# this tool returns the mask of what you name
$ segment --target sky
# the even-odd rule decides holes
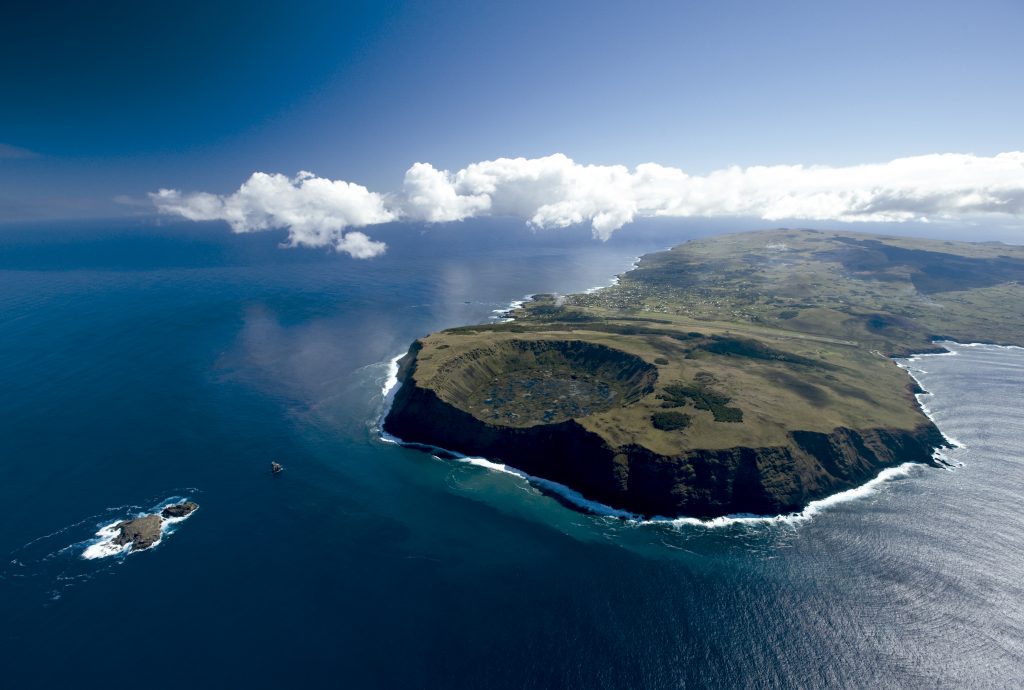
[[[26,3],[5,10],[0,39],[0,222],[168,213],[198,220],[223,220],[237,232],[286,227],[293,244],[329,244],[351,254],[373,255],[372,224],[397,220],[443,222],[507,212],[541,228],[588,222],[600,238],[645,215],[737,215],[878,220],[972,218],[995,212],[1002,222],[1020,222],[1024,212],[1024,155],[1024,88],[1024,5],[1018,1],[943,2],[515,2],[207,2],[192,3],[82,2],[59,8]]]

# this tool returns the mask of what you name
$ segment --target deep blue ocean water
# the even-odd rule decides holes
[[[83,224],[0,228],[0,683],[9,688],[52,687],[334,688],[1019,687],[1024,672],[1024,350],[950,345],[957,355],[919,358],[907,364],[931,394],[923,399],[945,432],[965,445],[947,452],[955,469],[910,468],[863,497],[819,510],[811,519],[709,528],[690,525],[639,525],[578,512],[515,477],[380,442],[376,431],[388,361],[418,336],[439,328],[486,320],[511,301],[533,292],[572,291],[607,283],[639,254],[722,229],[721,225],[650,223],[625,229],[604,245],[580,229],[534,234],[517,221],[488,220],[442,227],[395,226],[376,233],[391,244],[385,257],[363,262],[320,251],[279,249],[280,234],[234,236],[218,225]],[[98,528],[174,497],[190,497],[202,507],[151,551],[86,561],[80,557]],[[278,477],[268,473],[271,458],[286,465]]]

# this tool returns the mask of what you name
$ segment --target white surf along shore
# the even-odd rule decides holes
[[[151,510],[137,513],[117,520],[101,527],[96,533],[94,538],[89,540],[81,555],[83,559],[92,560],[121,555],[126,555],[132,552],[130,542],[120,546],[114,542],[120,531],[117,527],[121,522],[141,517],[150,514],[159,514],[166,507],[191,500],[183,497],[173,497],[164,500]],[[197,508],[190,513],[182,517],[165,518],[161,515],[161,535],[158,540],[145,550],[150,550],[160,545],[166,537],[173,533],[175,526],[183,522],[200,510]]]
[[[877,493],[891,481],[907,477],[928,465],[910,462],[881,470],[879,474],[862,485],[810,502],[799,512],[777,515],[734,514],[706,520],[692,517],[660,517],[646,518],[633,512],[615,508],[589,499],[568,486],[526,473],[521,470],[486,458],[469,456],[455,451],[418,443],[408,443],[384,431],[383,423],[398,387],[399,360],[405,356],[405,351],[389,360],[381,391],[383,399],[382,411],[377,426],[380,439],[387,443],[412,446],[423,449],[433,449],[435,455],[474,465],[513,476],[538,488],[554,493],[579,509],[600,516],[614,518],[640,525],[671,525],[676,527],[691,526],[713,529],[739,525],[795,525],[809,520],[816,515],[835,506],[867,497]],[[896,364],[908,372],[923,391],[925,387],[914,373],[928,373],[919,366],[929,358],[955,356],[961,347],[984,347],[1022,349],[1018,347],[942,341],[935,344],[948,350],[941,353],[916,354],[904,359],[895,359]],[[935,424],[951,447],[963,448],[964,444],[946,433],[935,418],[928,404],[935,396],[926,390],[915,396],[924,414]],[[494,318],[509,321],[515,320],[508,314],[531,300],[529,296],[512,302],[508,308],[494,311]],[[952,464],[939,448],[933,456],[947,465]],[[609,286],[601,286],[584,290],[587,295]],[[615,275],[610,285],[618,284],[620,276]],[[637,266],[640,256],[632,262],[633,269]]]

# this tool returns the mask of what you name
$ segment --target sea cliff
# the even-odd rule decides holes
[[[637,444],[614,446],[573,419],[521,428],[488,423],[444,400],[434,391],[417,383],[415,376],[421,342],[417,341],[399,364],[399,387],[384,423],[385,431],[402,439],[496,460],[533,475],[569,486],[591,500],[644,516],[687,516],[707,518],[733,514],[777,514],[797,511],[809,502],[863,484],[885,468],[908,462],[933,463],[933,450],[947,444],[938,429],[927,419],[913,430],[877,428],[861,430],[837,428],[829,433],[796,430],[789,433],[790,444],[767,447],[736,447],[720,449],[690,449],[675,455],[663,455]]]

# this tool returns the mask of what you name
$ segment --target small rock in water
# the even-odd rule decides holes
[[[113,543],[119,546],[123,546],[130,543],[132,550],[142,550],[150,547],[160,539],[162,522],[160,516],[155,514],[150,514],[142,517],[121,522],[115,527],[121,532],[114,538]]]
[[[162,518],[176,518],[185,517],[199,507],[198,504],[191,501],[184,501],[186,502],[165,507],[161,513]]]

